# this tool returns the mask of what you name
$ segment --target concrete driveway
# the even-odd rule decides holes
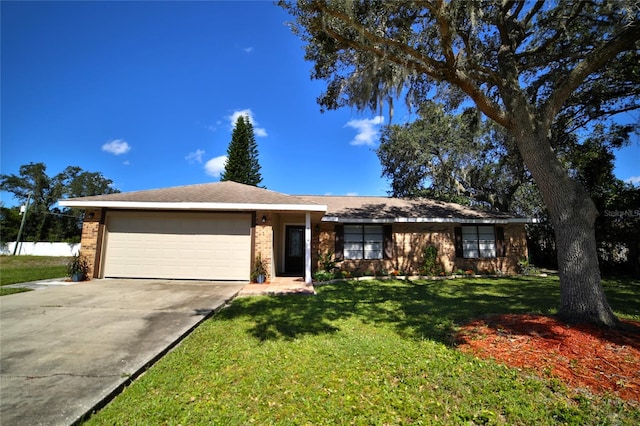
[[[112,279],[91,281],[73,285],[61,286],[0,297],[0,425],[68,425],[74,423],[121,389],[127,382],[164,354],[201,322],[235,296],[245,284],[162,280],[131,280]]]

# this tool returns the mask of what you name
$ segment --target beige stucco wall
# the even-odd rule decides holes
[[[486,273],[497,271],[508,274],[518,273],[518,260],[527,257],[526,231],[523,224],[512,224],[500,225],[504,230],[504,239],[506,247],[506,256],[492,259],[467,259],[455,257],[455,224],[418,223],[406,224],[392,224],[394,254],[393,259],[373,260],[344,260],[338,264],[341,269],[351,271],[358,270],[363,273],[373,273],[383,270],[390,271],[394,269],[410,274],[418,274],[421,266],[423,249],[428,246],[432,245],[437,248],[439,259],[446,272],[452,272],[460,269]],[[313,238],[313,254],[335,252],[335,224],[325,223],[319,223],[319,230]],[[317,256],[314,263],[314,268],[317,268]]]

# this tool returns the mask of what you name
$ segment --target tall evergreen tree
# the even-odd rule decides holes
[[[225,168],[221,175],[221,181],[233,181],[254,186],[258,186],[262,180],[258,158],[258,149],[253,130],[253,127],[248,117],[240,116],[237,120],[232,134],[232,138],[227,151],[227,159],[225,164]]]

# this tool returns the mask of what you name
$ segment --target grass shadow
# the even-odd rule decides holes
[[[218,314],[216,318],[227,319],[245,318],[253,324],[248,331],[252,336],[261,341],[280,339],[292,340],[299,336],[309,334],[313,335],[333,333],[340,330],[330,322],[338,318],[332,311],[336,306],[331,303],[326,303],[313,297],[294,295],[247,297],[234,300],[232,304]]]
[[[341,319],[355,318],[362,322],[371,324],[382,323],[404,337],[414,339],[429,339],[453,346],[457,326],[470,320],[496,314],[511,313],[534,313],[547,315],[554,314],[559,301],[559,284],[556,277],[509,277],[505,278],[483,278],[431,281],[344,281],[317,287],[317,295],[313,297],[301,297],[297,295],[271,296],[236,299],[231,306],[219,313],[218,317],[231,319],[243,317],[250,323],[248,333],[260,341],[283,339],[292,340],[301,336],[334,333],[339,330]],[[608,296],[617,311],[633,314],[633,308],[640,300],[638,293],[630,296],[637,283],[620,281],[606,286]]]

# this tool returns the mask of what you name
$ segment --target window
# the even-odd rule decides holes
[[[344,258],[353,260],[362,259],[383,259],[383,248],[384,238],[383,227],[378,225],[344,225]]]
[[[455,229],[456,233],[456,257],[473,258],[492,258],[505,256],[504,247],[504,233],[503,228],[497,228],[491,225],[477,226],[466,225]]]
[[[393,232],[392,225],[376,225],[372,224],[362,225],[335,224],[335,255],[336,261],[341,261],[345,259],[358,260],[392,259],[394,253]]]

